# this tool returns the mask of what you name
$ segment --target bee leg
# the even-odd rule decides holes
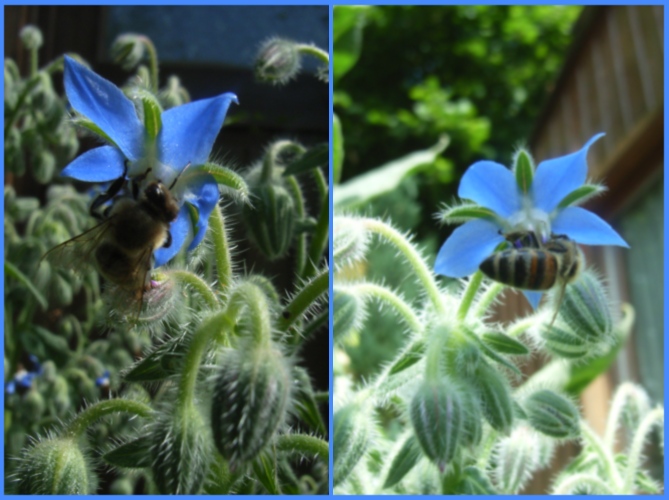
[[[558,314],[559,310],[559,308],[564,297],[565,290],[566,290],[567,283],[566,280],[560,288],[559,296],[558,299],[553,316],[548,326],[551,327],[553,324]]]
[[[122,175],[112,183],[106,192],[99,195],[96,198],[92,203],[89,211],[90,215],[99,220],[104,220],[104,216],[96,211],[99,207],[103,205],[108,201],[112,199],[119,193],[126,181],[126,177],[128,169],[128,160],[125,160],[124,165],[124,171]],[[105,215],[108,213],[106,209]]]
[[[170,247],[172,243],[172,239],[171,232],[169,231],[167,231],[167,235],[165,241],[162,246],[164,248],[168,248]]]
[[[132,191],[133,197],[136,201],[137,200],[139,196],[139,183],[145,180],[148,175],[152,170],[150,166],[145,172],[138,176],[132,179]]]

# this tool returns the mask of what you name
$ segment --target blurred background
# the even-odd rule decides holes
[[[583,413],[593,428],[602,433],[613,389],[623,380],[641,382],[655,402],[663,402],[664,385],[663,142],[664,11],[662,6],[622,6],[600,7],[559,6],[450,6],[446,7],[391,6],[335,8],[334,102],[343,137],[341,184],[335,187],[335,210],[386,217],[402,230],[414,232],[430,263],[455,226],[440,227],[433,217],[442,204],[454,201],[461,175],[475,160],[490,159],[509,166],[514,150],[521,145],[530,147],[536,162],[574,152],[598,131],[608,134],[591,148],[588,160],[591,179],[605,183],[609,191],[585,205],[613,225],[632,247],[628,250],[615,247],[584,247],[587,262],[606,277],[613,303],[630,302],[637,312],[634,330],[608,371],[589,385],[580,396]],[[390,360],[403,343],[402,332],[395,327],[395,319],[379,316],[347,346],[352,371],[361,379],[368,379],[379,362]],[[364,272],[400,291],[409,299],[418,298],[392,250],[379,246]],[[508,291],[496,313],[499,320],[508,321],[530,310],[522,296]],[[386,190],[372,188],[369,176],[366,191],[354,179],[388,165]],[[526,493],[544,492],[553,471],[544,471],[527,487]],[[429,159],[401,163],[396,159],[432,148]],[[566,447],[559,454],[562,465],[575,451]],[[663,461],[650,459],[661,473]],[[530,373],[546,361],[537,360]]]

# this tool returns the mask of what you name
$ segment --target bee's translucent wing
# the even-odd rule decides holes
[[[81,234],[54,247],[45,254],[40,261],[45,260],[55,266],[70,269],[78,273],[81,273],[95,266],[95,250],[103,239],[110,228],[113,217],[110,218]]]

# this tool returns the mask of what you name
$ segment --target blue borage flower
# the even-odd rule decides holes
[[[204,164],[207,160],[231,102],[239,102],[234,94],[228,93],[212,98],[193,102],[162,112],[160,116],[160,130],[153,138],[138,117],[135,106],[119,88],[66,55],[64,77],[66,94],[73,109],[97,126],[109,144],[86,152],[68,165],[61,174],[81,181],[103,183],[123,177],[126,159],[128,163],[127,178],[133,178],[151,169],[144,182],[158,180],[169,186],[188,164],[192,168]],[[189,250],[194,249],[203,239],[207,228],[209,215],[219,200],[218,184],[210,174],[189,176],[187,181],[179,181],[172,191],[181,208],[177,218],[171,225],[172,245],[155,251],[155,268],[163,265],[173,258],[187,241]]]
[[[602,191],[602,186],[586,183],[587,169],[587,154],[590,146],[605,134],[598,134],[591,138],[582,149],[569,155],[544,161],[535,169],[528,153],[522,150],[516,155],[513,170],[493,161],[480,161],[470,166],[461,179],[458,194],[461,199],[471,200],[474,204],[465,204],[445,209],[443,219],[449,222],[466,222],[454,231],[440,249],[435,264],[435,273],[455,278],[462,278],[475,272],[479,266],[505,239],[504,234],[515,232],[534,231],[544,242],[552,234],[565,235],[580,244],[629,246],[612,227],[595,214],[575,205]],[[543,292],[523,291],[531,305],[536,309],[542,296]]]

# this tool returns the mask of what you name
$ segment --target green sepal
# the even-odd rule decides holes
[[[246,203],[249,199],[249,188],[244,178],[229,168],[209,162],[202,165],[194,166],[190,167],[183,175],[189,178],[192,176],[207,174],[211,175],[219,185],[230,189]]]
[[[287,166],[282,175],[284,176],[297,175],[328,164],[329,160],[329,147],[327,143],[323,143],[313,147],[307,151],[289,165]]]
[[[485,355],[494,361],[504,366],[516,374],[522,377],[522,372],[512,363],[503,356],[499,354],[488,346],[485,342],[474,333],[467,329],[461,330],[472,340],[479,346]]]
[[[415,435],[410,435],[405,441],[398,453],[394,457],[384,483],[383,488],[389,488],[400,482],[404,477],[418,462],[422,456],[420,445]]]
[[[474,219],[483,219],[492,221],[496,221],[499,217],[492,210],[475,204],[464,203],[464,204],[444,208],[440,213],[440,220],[444,223],[459,223],[468,221]]]
[[[533,162],[531,157],[527,151],[521,149],[516,156],[514,166],[514,172],[517,184],[522,194],[530,191],[532,185],[534,170]]]
[[[586,184],[574,190],[565,196],[560,202],[557,207],[560,210],[569,206],[582,203],[593,197],[598,195],[607,189],[603,186],[592,184]]]
[[[514,355],[524,355],[529,353],[529,349],[525,345],[513,338],[505,334],[498,332],[492,332],[488,333],[484,333],[482,337],[483,341],[492,349],[500,353]]]
[[[197,225],[199,221],[200,216],[198,208],[190,202],[186,201],[185,205],[187,208],[188,213],[191,224],[195,233],[197,233]]]
[[[82,117],[77,117],[72,120],[72,123],[76,126],[78,126],[83,128],[103,139],[107,143],[117,148],[118,146],[102,129],[90,120],[86,118]]]
[[[148,136],[152,139],[156,139],[162,126],[162,109],[157,98],[152,93],[145,89],[139,88],[135,88],[133,91],[134,96],[140,99],[142,103],[144,116],[144,127]]]
[[[117,447],[103,455],[103,460],[113,466],[128,468],[142,468],[151,466],[151,457],[150,453],[151,439],[147,436],[143,436]]]

